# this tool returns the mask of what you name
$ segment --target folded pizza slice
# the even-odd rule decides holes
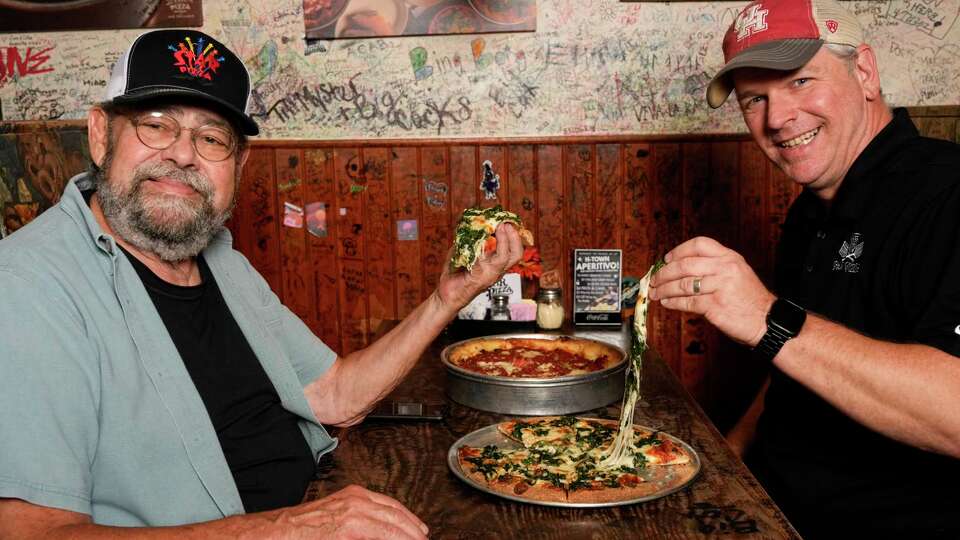
[[[493,251],[496,247],[496,240],[494,234],[498,226],[503,223],[510,223],[516,226],[523,245],[532,246],[534,241],[532,233],[523,227],[522,220],[517,214],[505,210],[498,205],[490,208],[480,208],[476,207],[465,209],[456,228],[454,242],[454,251],[450,261],[452,269],[465,268],[468,272],[485,252]]]

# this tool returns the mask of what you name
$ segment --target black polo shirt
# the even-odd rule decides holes
[[[960,146],[948,142],[921,137],[904,109],[897,109],[894,118],[856,159],[828,209],[810,191],[803,192],[788,212],[777,253],[776,288],[778,295],[793,299],[807,309],[876,339],[930,345],[960,358]],[[960,538],[960,461],[899,443],[860,425],[774,367],[759,430],[755,457],[758,476],[804,537],[847,537]],[[960,412],[960,398],[942,405]]]

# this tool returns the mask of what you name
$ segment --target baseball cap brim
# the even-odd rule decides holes
[[[224,100],[218,98],[209,94],[188,88],[165,86],[161,87],[145,87],[133,92],[114,97],[111,101],[117,104],[127,104],[131,105],[171,97],[189,97],[207,104],[237,124],[245,135],[254,136],[259,134],[259,128],[257,124],[252,118]]]
[[[733,89],[733,84],[730,75],[733,70],[744,68],[756,68],[788,71],[800,68],[808,62],[814,56],[824,43],[822,39],[782,39],[759,44],[744,51],[730,60],[714,77],[708,86],[707,93],[707,102],[713,108],[718,108],[723,104]]]

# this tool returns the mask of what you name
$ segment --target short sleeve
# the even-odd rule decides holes
[[[0,497],[21,499],[34,504],[90,514],[91,468],[95,457],[99,431],[98,414],[100,390],[96,349],[89,345],[83,323],[68,297],[56,285],[0,267],[0,414]]]
[[[960,182],[953,187],[940,194],[925,208],[910,235],[912,242],[901,263],[901,288],[907,311],[914,314],[911,335],[917,342],[935,347],[960,358]]]

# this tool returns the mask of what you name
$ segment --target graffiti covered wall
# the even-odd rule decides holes
[[[204,29],[234,49],[249,65],[254,81],[254,110],[265,138],[320,139],[542,136],[593,134],[727,133],[743,131],[737,110],[729,104],[713,112],[702,101],[706,83],[722,61],[719,46],[724,31],[744,2],[627,3],[616,0],[540,0],[537,32],[526,33],[358,39],[305,43],[301,0],[211,0],[204,2]],[[79,119],[103,95],[110,67],[139,30],[52,33],[0,34],[0,108],[3,120]],[[868,39],[878,51],[885,95],[892,104],[914,106],[960,104],[960,0],[894,0],[847,2],[867,28]]]

